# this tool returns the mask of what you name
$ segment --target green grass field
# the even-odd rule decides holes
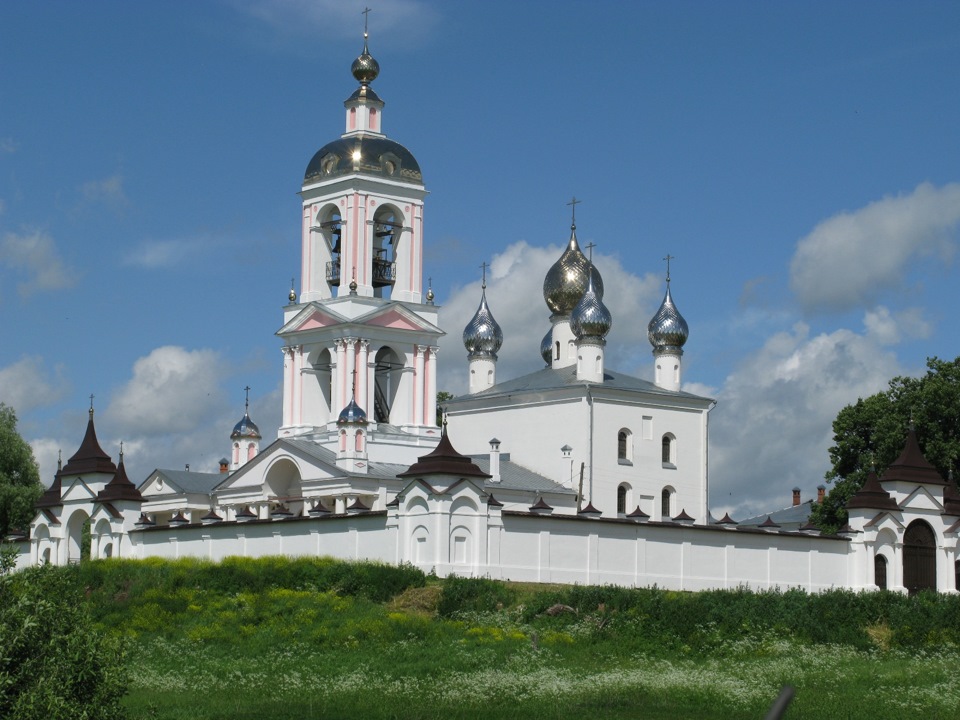
[[[960,685],[957,681],[960,598],[934,595],[911,598],[889,595],[717,592],[696,594],[614,588],[518,586],[480,580],[425,578],[415,569],[275,558],[262,561],[235,560],[219,566],[194,561],[92,562],[75,569],[94,617],[104,632],[126,637],[130,692],[124,702],[133,718],[762,718],[784,684],[797,689],[786,718],[960,718]]]

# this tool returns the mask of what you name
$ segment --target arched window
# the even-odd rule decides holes
[[[555,344],[555,360],[560,360],[560,343],[558,340]]]
[[[672,519],[671,504],[672,491],[668,488],[664,488],[661,495],[661,520],[668,520]]]
[[[250,443],[247,448],[247,461],[251,460],[255,457],[256,453],[256,446],[252,443]]]
[[[674,468],[676,465],[676,439],[672,434],[668,433],[662,437],[662,465],[665,467]]]
[[[617,490],[617,511],[618,515],[623,515],[627,513],[628,499],[628,493],[629,487],[625,484],[621,484]]]
[[[233,448],[233,464],[236,465],[239,461],[240,452],[239,449],[239,443],[234,443]]]
[[[633,448],[632,437],[632,432],[627,428],[622,428],[618,431],[617,440],[617,456],[619,464],[632,464],[632,452]]]
[[[877,554],[874,560],[875,582],[876,587],[880,589],[887,589],[887,562],[885,556]]]

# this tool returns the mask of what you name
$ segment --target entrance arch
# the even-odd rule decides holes
[[[903,558],[903,568],[904,586],[911,595],[925,589],[937,590],[936,565],[936,536],[930,525],[922,520],[914,520],[907,528],[904,535]]]
[[[85,511],[77,509],[71,514],[66,524],[66,563],[79,563],[83,557],[88,559],[91,541],[89,527],[90,517]]]

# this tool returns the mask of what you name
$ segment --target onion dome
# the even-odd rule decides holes
[[[668,351],[682,352],[682,348],[689,336],[689,330],[686,322],[673,303],[668,280],[667,288],[664,299],[660,307],[648,325],[648,339],[654,349],[655,353]]]
[[[586,291],[571,313],[570,324],[571,330],[579,341],[589,340],[602,341],[609,332],[612,326],[612,318],[611,314],[595,291],[592,277],[588,275],[588,283]]]
[[[252,438],[261,439],[262,437],[256,424],[250,419],[247,410],[241,420],[235,426],[230,436],[231,439]]]
[[[364,424],[368,422],[366,412],[356,402],[355,398],[352,397],[349,403],[340,413],[337,422],[338,425],[345,424]]]
[[[601,276],[579,248],[575,232],[576,226],[572,223],[570,240],[566,249],[562,255],[546,274],[543,285],[543,296],[548,307],[555,315],[569,315],[583,296],[588,284],[588,279],[592,277],[595,292],[600,299],[603,295],[603,285]]]
[[[542,358],[547,365],[552,365],[553,353],[552,328],[547,331],[547,332],[541,341],[540,346],[540,353]]]
[[[369,52],[367,44],[367,34],[365,31],[364,36],[364,45],[363,52],[354,61],[351,68],[351,72],[354,77],[361,85],[365,86],[375,80],[379,74],[380,69],[379,64],[376,60]]]
[[[503,334],[501,328],[494,318],[487,304],[484,285],[479,306],[475,314],[463,330],[463,343],[470,358],[483,357],[497,358],[497,353],[503,344]]]

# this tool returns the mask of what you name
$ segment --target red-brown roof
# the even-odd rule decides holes
[[[887,469],[881,478],[881,482],[896,481],[903,481],[924,484],[945,485],[946,483],[935,468],[927,461],[920,449],[914,429],[909,429],[904,448],[901,454]]]
[[[121,459],[114,476],[104,489],[98,493],[97,499],[101,502],[126,500],[136,502],[143,502],[143,497],[139,491],[128,478],[125,469],[121,454]]]
[[[850,509],[859,508],[898,511],[898,505],[891,495],[884,490],[875,472],[871,471],[868,475],[863,487],[848,501],[846,507]]]
[[[93,412],[91,408],[85,435],[80,447],[63,468],[62,472],[63,476],[90,473],[101,473],[114,474],[118,469],[107,454],[103,451],[98,442],[94,425]]]
[[[477,477],[487,479],[493,477],[484,472],[468,457],[461,454],[454,449],[444,426],[440,442],[430,454],[419,457],[417,462],[410,466],[408,470],[397,475],[397,477],[405,477],[435,475],[453,475],[459,477]]]

